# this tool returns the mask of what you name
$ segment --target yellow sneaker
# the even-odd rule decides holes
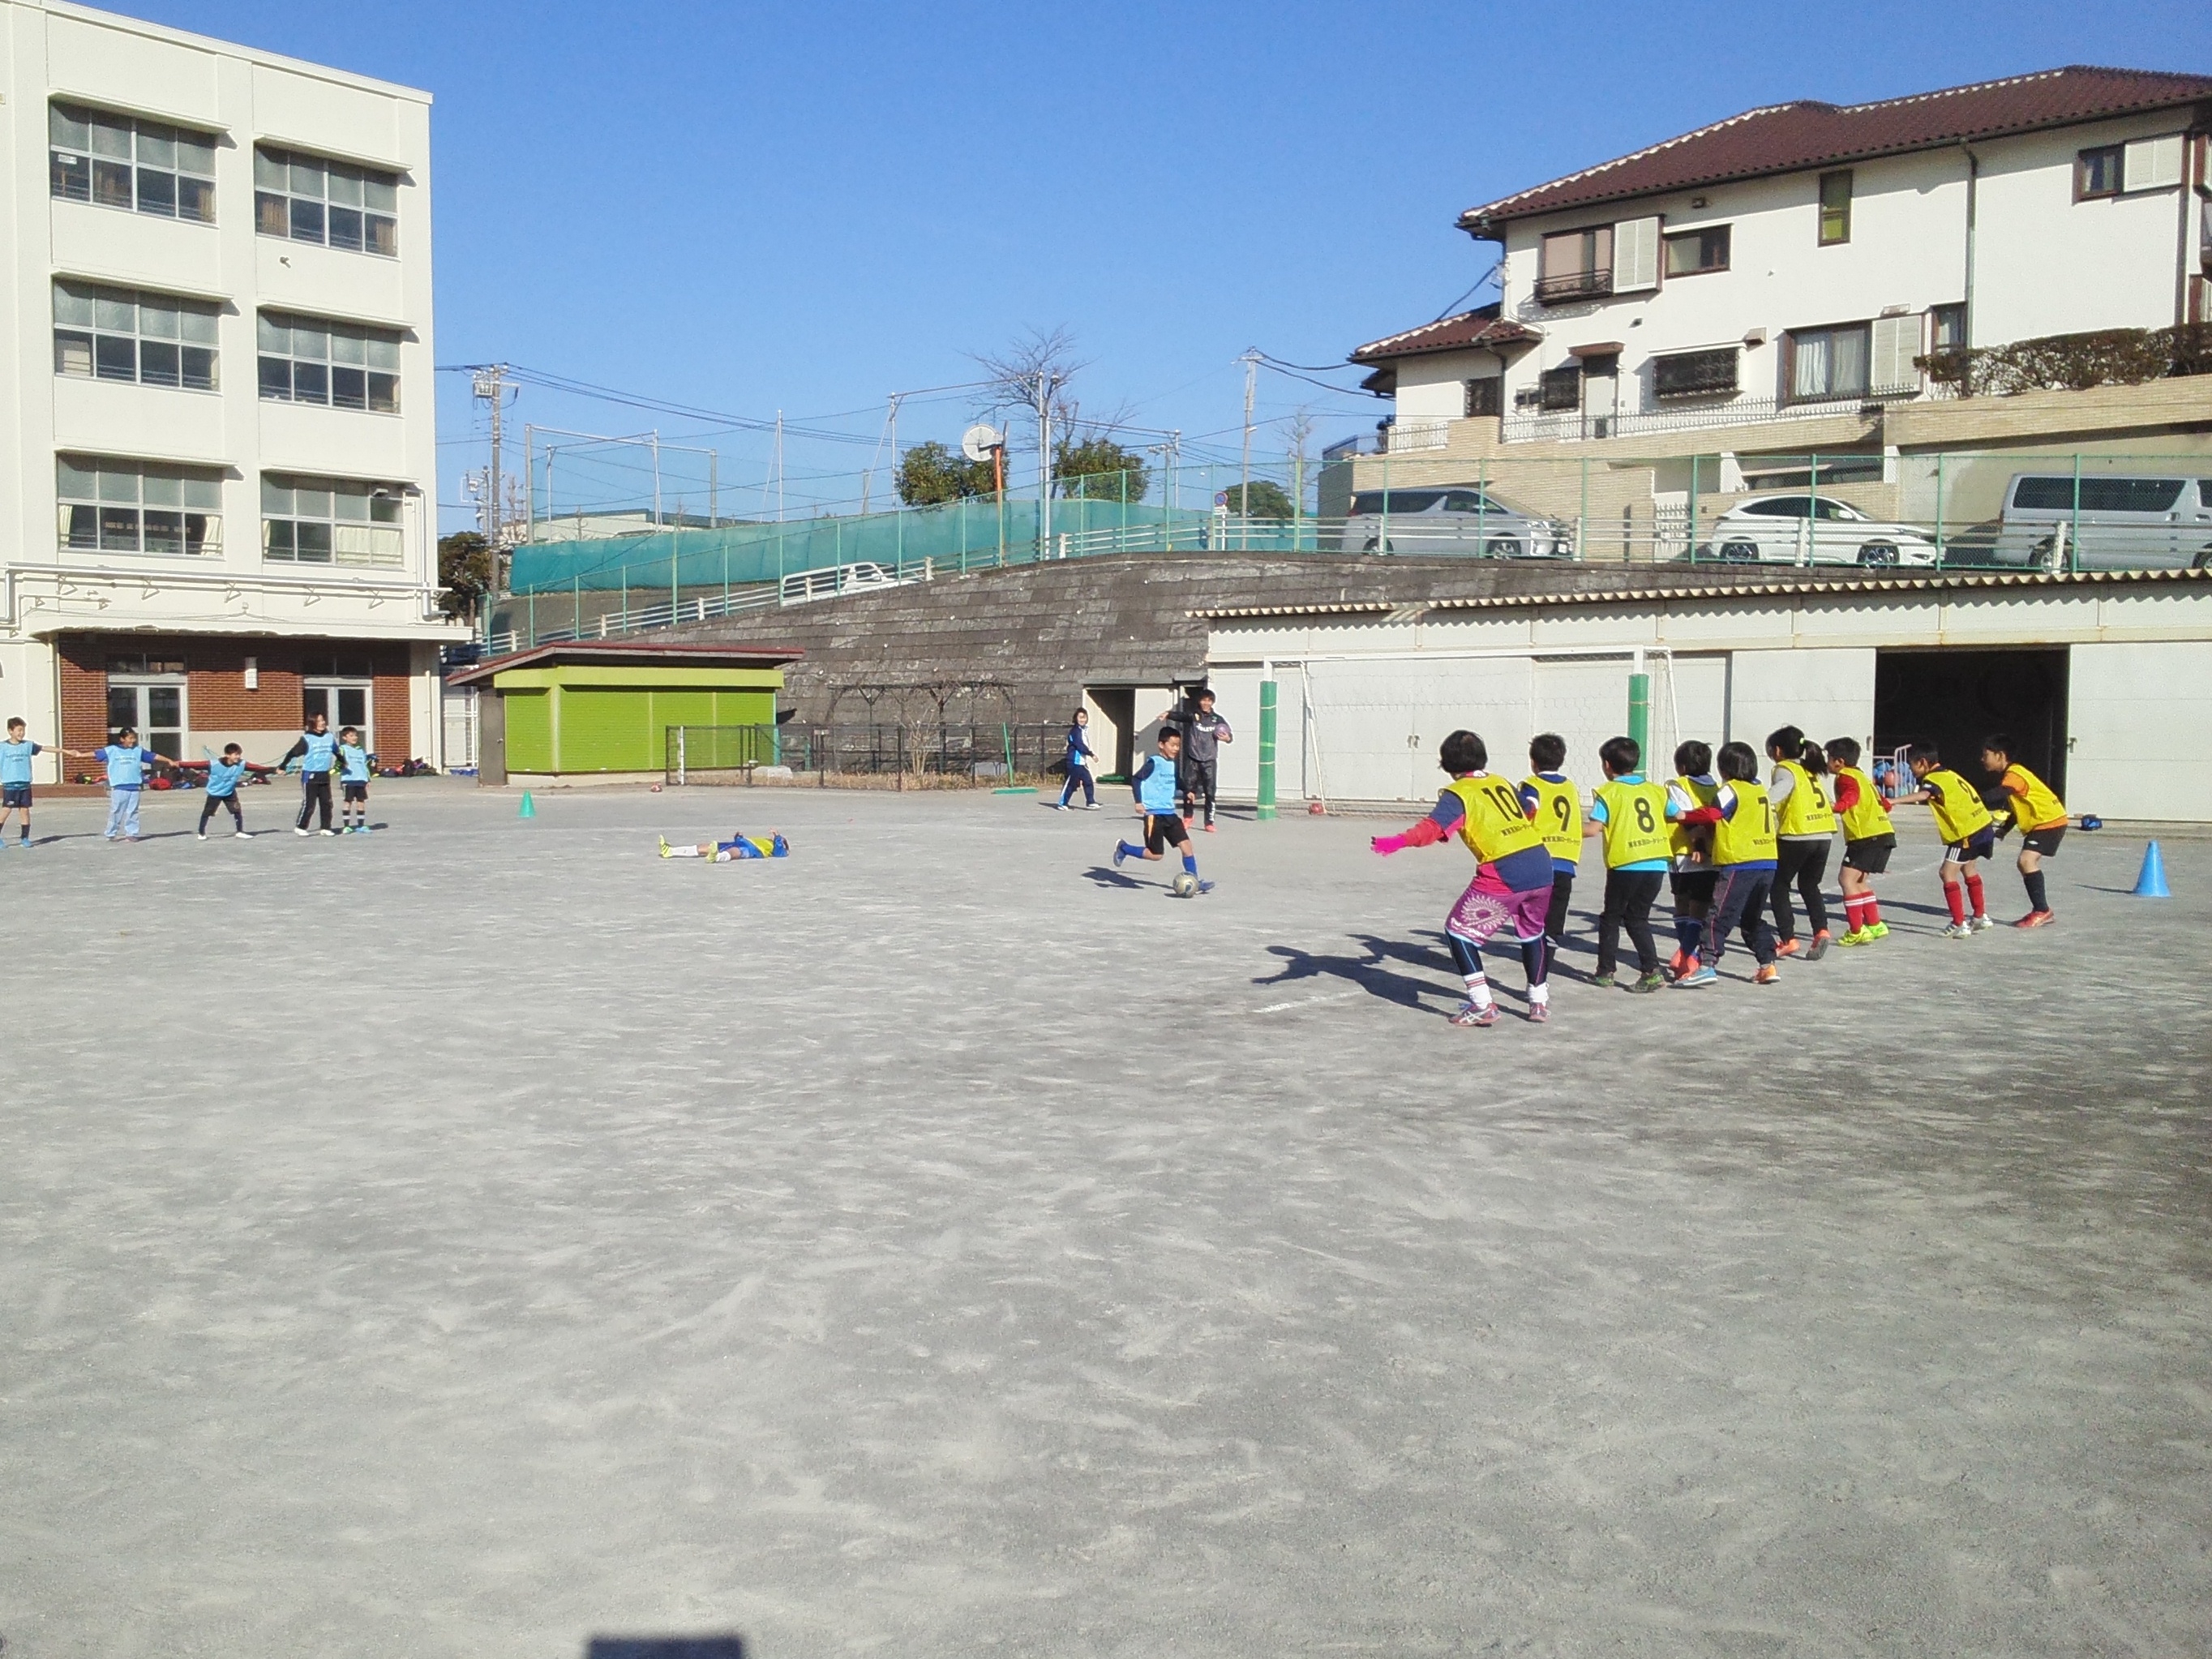
[[[671,857],[671,848],[665,836],[659,837],[659,856],[664,859]]]
[[[1856,928],[1848,931],[1836,941],[1839,946],[1858,946],[1871,943],[1874,937],[1870,930],[1864,928]]]

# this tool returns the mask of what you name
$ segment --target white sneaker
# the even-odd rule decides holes
[[[207,838],[205,830],[196,831],[197,838],[204,842]]]
[[[234,832],[234,838],[240,839],[250,839],[253,838],[252,833],[240,830]]]
[[[308,836],[313,832],[303,827],[295,827],[295,835],[301,836]]]
[[[1948,939],[1965,939],[1972,937],[1974,931],[1969,923],[1954,922],[1948,925],[1942,930],[1941,937]]]
[[[1996,925],[1992,918],[1984,915],[1971,918],[1969,925],[1972,932],[1977,933],[1990,930]]]
[[[338,832],[333,829],[325,828],[319,830],[317,833],[323,836],[335,836]]]

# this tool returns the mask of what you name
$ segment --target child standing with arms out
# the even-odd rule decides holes
[[[139,747],[136,728],[125,728],[117,732],[117,740],[94,751],[91,759],[105,766],[110,793],[110,806],[105,838],[109,841],[139,842],[139,805],[146,769],[157,764],[160,757],[153,751]]]
[[[1778,956],[1787,957],[1799,953],[1790,891],[1793,882],[1803,901],[1813,933],[1806,959],[1820,960],[1832,941],[1821,888],[1836,828],[1835,815],[1817,779],[1826,770],[1825,752],[1807,740],[1802,730],[1793,726],[1778,729],[1767,739],[1767,753],[1773,765],[1767,788],[1777,815],[1778,865],[1769,893],[1778,939]]]
[[[1066,741],[1065,774],[1066,781],[1057,810],[1067,811],[1079,786],[1085,796],[1085,810],[1097,810],[1092,769],[1095,754],[1087,741],[1088,711],[1079,708],[1074,713]]]
[[[219,759],[210,760],[204,804],[197,830],[198,839],[206,840],[208,825],[219,807],[227,808],[233,820],[234,838],[252,838],[245,827],[237,792],[249,769],[243,759],[241,745],[234,743],[226,744]]]
[[[1662,988],[1668,981],[1661,969],[1649,918],[1669,864],[1674,842],[1669,823],[1681,814],[1667,786],[1646,781],[1640,772],[1641,747],[1632,738],[1616,736],[1601,746],[1600,757],[1607,781],[1594,792],[1588,834],[1600,837],[1607,871],[1599,932],[1595,984],[1607,989],[1614,984],[1619,938],[1625,927],[1638,952],[1639,975],[1629,990],[1644,994]]]
[[[359,729],[349,726],[340,732],[337,756],[342,772],[342,834],[369,833],[366,817],[371,757],[362,741]]]
[[[1677,775],[1668,786],[1674,871],[1670,878],[1678,948],[1668,969],[1677,982],[1694,970],[1716,885],[1711,856],[1711,833],[1706,823],[1690,823],[1686,816],[1696,810],[1712,807],[1718,799],[1719,781],[1711,775],[1712,750],[1705,742],[1689,741],[1679,745],[1673,757]]]
[[[1181,733],[1172,726],[1164,726],[1157,735],[1157,749],[1134,773],[1130,780],[1137,804],[1144,816],[1146,829],[1144,843],[1134,846],[1118,839],[1111,860],[1117,869],[1131,856],[1156,860],[1163,857],[1167,845],[1178,848],[1183,870],[1195,879],[1198,867],[1187,823],[1178,810],[1178,760],[1182,745]],[[1198,892],[1211,891],[1213,883],[1200,880]]]
[[[1829,774],[1834,781],[1834,806],[1846,838],[1839,873],[1848,929],[1838,944],[1862,946],[1887,937],[1889,931],[1881,919],[1872,879],[1885,872],[1896,842],[1888,807],[1874,780],[1860,768],[1861,744],[1848,737],[1832,739],[1826,746]]]
[[[1453,778],[1430,815],[1401,835],[1372,838],[1373,851],[1386,857],[1408,846],[1434,845],[1455,831],[1479,860],[1476,876],[1447,919],[1446,935],[1466,984],[1468,1001],[1451,1019],[1457,1027],[1486,1027],[1496,1023],[1497,1011],[1479,947],[1501,928],[1510,925],[1520,947],[1528,986],[1528,1020],[1538,1024],[1548,1020],[1547,954],[1544,921],[1552,895],[1552,860],[1516,788],[1501,777],[1486,773],[1486,747],[1479,735],[1462,730],[1448,735],[1440,748],[1440,767]]]
[[[6,847],[5,832],[9,816],[20,811],[20,847],[26,851],[32,847],[31,815],[33,802],[33,759],[48,747],[27,739],[26,722],[19,716],[7,721],[5,741],[0,741],[0,848]],[[66,756],[75,753],[56,746],[52,752]]]
[[[1714,805],[1685,814],[1686,819],[1711,823],[1715,887],[1711,909],[1700,948],[1698,968],[1679,983],[1693,988],[1717,982],[1717,963],[1726,949],[1727,933],[1737,927],[1759,964],[1753,979],[1756,985],[1778,981],[1774,933],[1765,917],[1764,902],[1778,860],[1774,810],[1765,790],[1756,781],[1758,758],[1747,743],[1725,744],[1718,755],[1719,787]]]
[[[1899,805],[1929,804],[1946,848],[1940,871],[1951,921],[1942,934],[1947,939],[1963,939],[1995,926],[1987,915],[1983,879],[1973,866],[1992,854],[1995,841],[1994,818],[1978,793],[1956,772],[1943,768],[1936,745],[1914,744],[1907,763],[1919,788],[1898,799]]]
[[[1567,753],[1565,740],[1557,734],[1542,734],[1533,739],[1528,750],[1533,774],[1523,781],[1519,793],[1553,860],[1553,890],[1547,914],[1547,935],[1552,951],[1556,952],[1562,942],[1584,835],[1579,792],[1561,770]]]
[[[2016,866],[2024,883],[2030,908],[2028,913],[2013,924],[2015,928],[2036,928],[2055,921],[2040,865],[2045,857],[2055,855],[2068,826],[2069,816],[2063,803],[2043,780],[2010,758],[2015,746],[2012,738],[1999,732],[1984,740],[1982,763],[1986,771],[2000,775],[2000,787],[2009,799],[2012,823],[2022,831],[2022,845]]]

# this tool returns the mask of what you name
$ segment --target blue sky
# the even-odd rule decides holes
[[[1468,6],[1431,3],[1068,6],[638,4],[399,0],[145,0],[134,9],[161,21],[428,88],[433,93],[438,358],[447,364],[495,359],[704,410],[829,425],[868,441],[793,443],[791,473],[865,468],[888,392],[974,379],[969,354],[1061,325],[1076,337],[1083,406],[1235,448],[1247,346],[1299,363],[1331,364],[1361,341],[1433,318],[1483,276],[1490,254],[1451,228],[1461,209],[1747,107],[1796,97],[1869,100],[2072,62],[2212,70],[2212,10],[2196,0],[2107,5],[1875,3],[1832,11],[1778,4]],[[594,430],[700,434],[711,423],[527,389],[515,418]],[[1322,442],[1372,424],[1373,404],[1269,374],[1260,386],[1264,419],[1311,404]],[[439,397],[449,503],[482,425],[455,376]],[[956,435],[974,410],[961,397],[908,406],[900,439]],[[726,478],[760,480],[764,441],[741,431],[716,436]]]

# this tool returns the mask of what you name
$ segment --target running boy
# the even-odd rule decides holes
[[[145,771],[158,763],[160,758],[155,752],[140,747],[136,729],[126,727],[118,731],[116,741],[94,750],[91,758],[105,766],[110,793],[110,806],[105,837],[108,841],[139,842],[139,807]]]
[[[20,811],[20,847],[27,851],[32,845],[31,815],[33,802],[33,759],[48,747],[27,739],[26,721],[18,716],[7,721],[5,741],[0,741],[0,848],[6,845],[4,833],[9,814]],[[76,752],[55,746],[52,751],[67,757]]]
[[[1562,944],[1572,889],[1582,851],[1583,828],[1579,792],[1561,771],[1566,755],[1566,742],[1557,734],[1540,734],[1532,740],[1528,751],[1533,774],[1522,781],[1519,794],[1553,861],[1553,890],[1547,914],[1547,938],[1554,954]]]
[[[372,758],[362,742],[359,729],[349,726],[340,732],[337,755],[342,771],[342,834],[368,833],[366,814]]]
[[[1706,823],[1688,822],[1688,813],[1716,805],[1720,785],[1711,774],[1712,751],[1709,744],[1693,740],[1680,744],[1673,756],[1676,775],[1668,786],[1674,861],[1670,879],[1678,948],[1667,969],[1677,982],[1694,970],[1716,885],[1711,855],[1711,833]]]
[[[672,846],[664,836],[659,840],[659,852],[661,858],[694,858],[720,862],[788,856],[788,843],[780,833],[773,830],[765,841],[738,832],[727,842]]]
[[[1778,863],[1774,809],[1765,788],[1756,781],[1758,758],[1747,743],[1724,744],[1718,756],[1719,786],[1715,804],[1685,815],[1686,818],[1711,823],[1715,885],[1711,912],[1703,936],[1697,969],[1679,982],[1692,988],[1717,982],[1717,963],[1725,951],[1728,933],[1737,927],[1759,964],[1753,979],[1759,985],[1778,982],[1775,934],[1765,916],[1764,902]]]
[[[2027,894],[2029,912],[2012,925],[2023,929],[2047,926],[2054,921],[2040,865],[2044,857],[2056,855],[2069,820],[2066,807],[2051,787],[2029,769],[2011,761],[2015,744],[2011,738],[2000,732],[1984,739],[1981,763],[1987,772],[2000,775],[2000,787],[2009,799],[2011,823],[2023,833],[2017,866]]]
[[[226,744],[219,759],[209,761],[204,800],[197,830],[198,839],[206,840],[208,825],[219,807],[227,808],[234,822],[234,838],[252,838],[245,827],[237,791],[249,769],[243,758],[241,746],[235,743]]]
[[[1660,965],[1649,918],[1670,861],[1673,842],[1669,826],[1681,814],[1667,786],[1646,781],[1640,772],[1641,747],[1628,737],[1615,737],[1601,745],[1599,753],[1607,781],[1594,792],[1588,835],[1600,837],[1607,871],[1599,930],[1595,985],[1609,989],[1614,983],[1620,933],[1625,927],[1638,953],[1639,975],[1630,991],[1644,994],[1662,988],[1668,981]]]
[[[1552,890],[1552,860],[1516,790],[1503,778],[1486,772],[1486,747],[1478,735],[1462,729],[1448,735],[1440,747],[1440,766],[1452,779],[1430,815],[1401,835],[1371,838],[1373,851],[1386,857],[1408,846],[1433,845],[1455,831],[1478,860],[1478,872],[1446,920],[1446,936],[1462,974],[1468,1001],[1451,1019],[1457,1027],[1486,1027],[1496,1023],[1497,1008],[1487,982],[1480,946],[1502,927],[1511,925],[1528,981],[1528,1020],[1538,1024],[1548,1020],[1547,956],[1544,924]]]
[[[1888,807],[1873,778],[1859,768],[1863,748],[1853,738],[1843,737],[1831,740],[1825,748],[1834,787],[1833,807],[1840,820],[1845,841],[1839,873],[1847,928],[1838,945],[1865,945],[1887,936],[1889,931],[1881,919],[1872,878],[1884,873],[1896,842]]]
[[[1942,938],[1962,939],[1995,926],[1987,915],[1983,878],[1972,866],[1993,854],[1995,840],[1994,817],[1977,792],[1957,773],[1942,768],[1939,750],[1934,744],[1914,744],[1907,763],[1919,788],[1898,799],[1899,805],[1929,804],[1946,848],[1940,872],[1952,923],[1942,930]]]
[[[1160,860],[1169,844],[1179,848],[1183,870],[1196,879],[1197,864],[1187,823],[1178,811],[1177,763],[1182,744],[1181,733],[1172,726],[1163,726],[1157,737],[1157,751],[1135,770],[1130,780],[1136,802],[1146,820],[1145,839],[1141,846],[1118,840],[1111,860],[1118,869],[1127,857],[1136,856],[1149,860]],[[1212,882],[1199,880],[1198,892],[1212,891]]]
[[[1778,865],[1769,892],[1780,957],[1795,956],[1798,951],[1790,890],[1793,882],[1804,902],[1812,935],[1806,959],[1819,960],[1832,941],[1821,888],[1837,824],[1833,811],[1817,779],[1827,770],[1825,752],[1808,741],[1802,729],[1790,726],[1775,731],[1767,739],[1767,753],[1773,765],[1767,788],[1776,812]]]

